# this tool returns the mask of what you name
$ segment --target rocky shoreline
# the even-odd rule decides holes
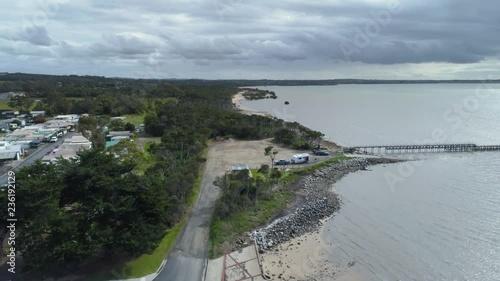
[[[287,215],[275,220],[267,226],[256,230],[250,233],[250,238],[256,242],[260,253],[273,249],[277,246],[292,239],[318,230],[321,225],[321,220],[329,217],[339,210],[341,205],[341,201],[338,195],[331,190],[330,186],[348,173],[360,170],[366,170],[367,166],[372,165],[394,163],[399,162],[402,160],[382,158],[352,158],[350,159],[329,165],[319,169],[312,174],[304,177],[298,183],[299,188],[297,194],[305,199],[303,203],[298,206]]]

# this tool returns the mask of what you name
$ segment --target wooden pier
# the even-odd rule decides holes
[[[360,146],[344,148],[344,151],[349,152],[360,152],[372,154],[405,153],[418,153],[441,152],[463,152],[486,151],[500,151],[500,145],[486,145],[480,146],[475,144],[467,143],[461,143],[457,144],[433,144],[411,145],[384,145],[364,146]]]

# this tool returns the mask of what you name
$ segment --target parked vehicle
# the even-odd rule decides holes
[[[51,137],[50,142],[57,142],[58,140],[58,138],[54,136],[55,137]]]
[[[273,163],[276,165],[286,165],[290,164],[290,161],[283,159],[279,160],[278,160]]]
[[[302,153],[304,154],[299,154],[293,155],[290,162],[293,164],[296,164],[307,163],[309,160],[310,155],[306,153]]]
[[[43,144],[43,140],[41,139],[36,139],[32,141],[31,141],[29,145],[30,148],[37,148]]]
[[[320,156],[327,156],[331,154],[327,151],[325,150],[324,150],[318,150],[314,152],[315,155]]]
[[[62,138],[63,137],[63,133],[62,132],[58,132],[60,133],[57,133],[56,137],[58,138]]]

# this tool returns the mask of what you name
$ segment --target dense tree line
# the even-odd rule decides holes
[[[89,113],[100,116],[80,117],[79,130],[93,142],[94,150],[79,153],[79,161],[63,161],[58,164],[45,165],[40,163],[21,169],[17,174],[19,210],[19,243],[29,269],[48,270],[56,266],[81,265],[97,257],[105,258],[114,255],[125,254],[135,256],[152,251],[168,228],[176,224],[185,213],[190,195],[204,159],[203,154],[207,141],[219,137],[242,139],[274,138],[276,142],[296,147],[310,147],[321,134],[307,129],[296,123],[288,123],[275,118],[243,115],[233,111],[230,98],[236,89],[230,84],[214,83],[206,84],[199,81],[162,82],[145,80],[124,80],[111,85],[107,79],[69,77],[60,84],[46,85],[44,80],[38,78],[29,81],[33,89],[25,85],[31,98],[44,97],[34,108],[45,110],[50,114],[73,113]],[[124,142],[113,148],[105,149],[104,126],[111,126],[116,129],[132,130],[132,126],[118,122],[110,123],[109,116],[127,113],[146,113],[144,121],[146,132],[152,136],[161,137],[161,142],[149,145],[149,152],[154,160],[147,170],[139,172],[139,167],[143,158],[134,143]],[[252,182],[244,177],[235,181],[230,174],[227,186],[238,185],[233,189],[226,189],[223,202],[244,202],[242,206],[255,203],[260,196],[265,196],[271,178],[260,177]],[[63,88],[72,79],[77,79],[72,86],[86,89],[83,98],[75,99]],[[233,211],[239,206],[232,204],[218,206],[218,216]],[[267,166],[261,171],[263,175],[277,176],[275,171]],[[21,80],[12,80],[11,83],[27,83]],[[51,83],[62,79],[50,77]],[[45,85],[49,89],[42,89],[39,85]]]
[[[266,138],[274,138],[275,142],[298,148],[307,149],[311,148],[315,145],[322,135],[320,132],[314,131],[302,126],[297,123],[289,123],[279,119],[256,115],[249,116],[226,110],[219,108],[216,100],[212,102],[212,106],[204,105],[182,100],[177,102],[167,102],[162,104],[153,112],[147,114],[144,121],[146,132],[154,136],[164,136],[165,138],[176,139],[175,135],[183,135],[191,139],[202,138],[203,140],[210,139],[220,136],[231,137],[239,139],[254,140]]]
[[[46,165],[39,162],[18,172],[16,178],[18,225],[22,225],[18,238],[18,248],[23,254],[28,269],[40,269],[47,270],[62,265],[66,267],[85,264],[92,257],[127,253],[135,256],[153,250],[164,234],[167,227],[171,226],[167,219],[170,211],[168,194],[164,191],[165,179],[160,175],[139,176],[133,172],[136,164],[132,161],[117,161],[114,155],[96,149],[79,153],[79,161],[61,161],[57,164]]]

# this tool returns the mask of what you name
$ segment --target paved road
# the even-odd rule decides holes
[[[209,229],[214,206],[220,190],[212,184],[216,176],[220,175],[221,167],[215,163],[217,161],[212,157],[215,147],[211,147],[209,150],[205,169],[199,195],[188,222],[181,233],[176,240],[165,265],[160,273],[154,280],[157,281],[172,281],[176,280],[189,281],[201,281],[203,276],[208,245],[209,233]]]
[[[33,149],[29,149],[30,155],[26,159],[13,169],[11,169],[15,171],[20,169],[26,166],[32,165],[35,161],[40,159],[47,154],[50,149],[54,149],[55,147],[60,145],[62,144],[64,139],[68,137],[70,137],[75,134],[73,133],[69,133],[64,136],[65,137],[59,138],[57,142],[45,144],[41,147],[35,151]],[[0,176],[0,185],[6,184],[8,180],[8,176],[7,173]]]

